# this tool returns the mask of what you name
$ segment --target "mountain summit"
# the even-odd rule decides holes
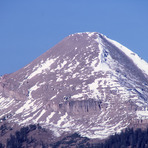
[[[4,75],[0,79],[0,119],[7,117],[8,122],[18,124],[22,126],[39,123],[40,125],[53,131],[55,136],[59,136],[65,132],[72,133],[76,132],[85,137],[92,138],[98,138],[103,139],[128,127],[146,126],[148,122],[148,64],[136,54],[117,42],[112,40],[101,34],[94,32],[88,32],[84,33],[77,33],[69,36],[29,64],[21,69],[11,74]]]

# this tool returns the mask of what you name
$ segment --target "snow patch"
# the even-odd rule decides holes
[[[91,37],[96,33],[94,32],[86,32],[90,38]]]
[[[60,77],[58,77],[56,81],[57,82],[63,81],[64,80]]]
[[[61,70],[67,63],[66,59],[65,61],[64,59],[63,63],[59,64],[55,70]]]
[[[37,122],[38,122],[38,121],[43,115],[44,113],[45,115],[46,111],[47,110],[43,109],[39,116],[34,120]]]
[[[137,119],[148,119],[148,110],[144,110],[146,111],[137,111],[136,113],[137,115]]]
[[[83,97],[83,94],[78,94],[71,96],[71,98],[78,98]]]
[[[50,119],[55,115],[55,112],[51,112],[51,113],[48,117],[47,115],[46,122],[48,125],[50,123]]]
[[[1,96],[0,97],[0,111],[2,109],[6,109],[10,107],[11,105],[15,103],[14,99],[9,98],[5,98]]]
[[[68,115],[66,111],[65,115],[61,116],[60,119],[59,121],[58,119],[57,126],[59,126],[60,127],[62,123],[63,122],[64,122]]]
[[[54,96],[49,99],[52,100],[55,98],[56,98],[57,95],[54,95]]]
[[[89,84],[88,85],[89,89],[91,92],[94,98],[98,98],[98,96],[100,96],[98,89],[98,81],[100,80],[96,79],[95,80],[93,83]]]
[[[35,71],[33,73],[32,72],[28,78],[29,79],[30,79],[37,75],[38,74],[45,72],[45,70],[48,70],[46,69],[50,70],[50,66],[56,61],[58,57],[57,58],[51,59],[48,58],[45,62],[40,65],[38,65],[35,67]]]
[[[39,87],[36,83],[35,85],[30,88],[29,91],[29,97],[31,100],[32,96],[33,95],[31,95],[33,91],[37,90]]]

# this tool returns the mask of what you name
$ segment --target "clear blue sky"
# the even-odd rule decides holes
[[[148,62],[148,0],[72,0],[6,0],[0,0],[0,75],[13,72],[23,67],[39,56],[60,41],[65,37],[73,33],[90,31],[94,32],[99,32],[119,42],[130,49],[135,52],[145,60]]]

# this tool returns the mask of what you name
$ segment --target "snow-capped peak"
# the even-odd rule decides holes
[[[90,138],[98,138],[103,139],[114,133],[119,132],[129,126],[134,124],[140,118],[144,117],[145,120],[148,116],[146,116],[147,112],[142,112],[148,104],[148,78],[146,74],[148,74],[147,63],[141,60],[138,56],[128,49],[115,41],[114,41],[99,33],[93,32],[86,32],[84,33],[77,33],[69,36],[25,67],[14,73],[1,77],[0,82],[0,109],[1,113],[0,117],[10,114],[9,122],[14,122],[18,124],[25,125],[35,123],[35,124],[39,123],[46,128],[50,129],[58,136],[65,132],[79,132],[82,136],[86,136]]]

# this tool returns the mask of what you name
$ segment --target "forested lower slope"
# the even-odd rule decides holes
[[[131,128],[132,129],[127,129],[119,134],[116,134],[111,136],[106,140],[103,142],[98,141],[100,140],[92,140],[88,138],[82,137],[78,134],[77,133],[70,135],[68,135],[63,138],[58,138],[58,140],[54,140],[51,133],[47,131],[38,125],[28,125],[30,126],[23,127],[19,130],[16,131],[12,134],[10,134],[10,137],[5,140],[5,142],[1,141],[0,146],[0,148],[30,148],[30,147],[34,148],[38,147],[43,148],[50,148],[48,147],[57,148],[61,147],[66,148],[71,148],[69,147],[78,148],[148,148],[148,128],[144,130],[138,129],[134,130]],[[14,129],[6,125],[2,125],[0,128],[1,140],[7,133],[7,132],[11,131]]]

